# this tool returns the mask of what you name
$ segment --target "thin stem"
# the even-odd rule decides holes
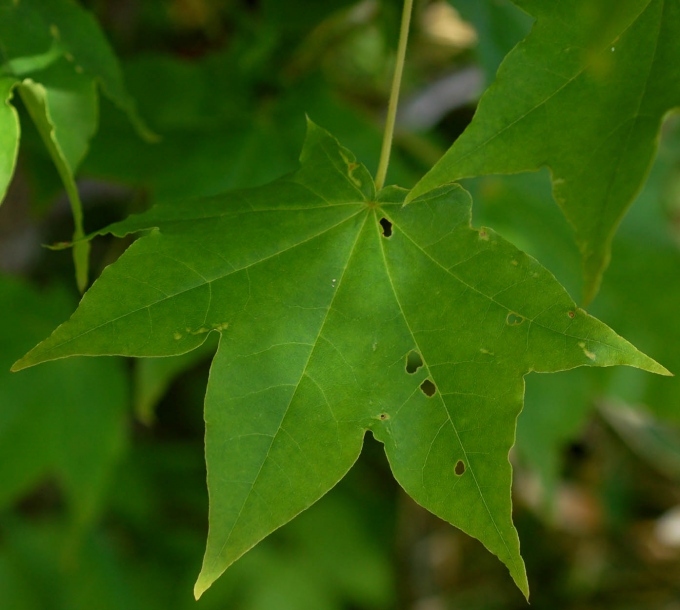
[[[404,0],[403,10],[395,69],[390,95],[380,159],[375,181],[376,187],[379,190],[383,188],[385,182],[390,155],[396,117],[399,94],[405,59],[408,36],[413,4],[413,0]]]

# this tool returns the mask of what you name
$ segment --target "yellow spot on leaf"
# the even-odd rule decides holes
[[[587,350],[585,342],[579,342],[579,347],[581,347],[584,353],[589,359],[594,361],[596,359],[596,355],[594,353]]]

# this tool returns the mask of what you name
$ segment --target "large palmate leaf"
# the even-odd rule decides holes
[[[418,503],[480,540],[505,563],[524,594],[529,592],[511,512],[511,469],[508,458],[523,397],[523,376],[530,371],[550,372],[581,366],[633,365],[661,374],[668,372],[577,306],[547,270],[490,230],[470,228],[471,197],[457,184],[435,189],[404,206],[406,191],[392,186],[376,193],[370,174],[326,132],[310,124],[299,170],[266,186],[185,204],[161,206],[109,228],[115,234],[152,229],[101,275],[70,320],[15,365],[16,369],[76,354],[176,355],[195,349],[213,330],[222,334],[207,388],[205,408],[210,528],[204,564],[194,591],[198,597],[228,566],[261,539],[316,501],[340,480],[357,459],[367,429],[384,444],[395,478]]]
[[[509,54],[499,69],[496,81],[483,97],[471,125],[414,189],[409,197],[415,197],[439,185],[467,176],[534,171],[546,165],[552,169],[554,197],[575,229],[584,264],[586,302],[597,293],[602,273],[609,261],[611,240],[618,224],[643,183],[655,153],[660,124],[667,111],[680,105],[680,5],[674,0],[572,0],[563,3],[550,0],[516,0],[516,4],[538,19],[530,35]]]

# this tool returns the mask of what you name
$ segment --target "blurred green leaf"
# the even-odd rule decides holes
[[[674,481],[680,481],[680,432],[638,409],[618,404],[601,404],[599,409],[609,424],[634,451],[654,468]]]
[[[155,131],[162,135],[162,141],[152,146],[140,140],[125,123],[124,116],[103,105],[102,125],[83,169],[84,173],[148,189],[154,202],[213,195],[229,189],[260,185],[294,169],[305,128],[304,113],[331,128],[342,129],[346,139],[361,161],[370,166],[377,165],[381,142],[381,126],[333,93],[321,78],[311,77],[263,98],[258,92],[258,84],[235,71],[241,57],[236,52],[212,54],[194,62],[159,56],[143,55],[126,64],[126,78],[145,115],[149,116]],[[400,184],[411,185],[417,180],[417,174],[396,151],[389,176]]]
[[[157,404],[177,376],[201,362],[205,361],[214,356],[217,346],[216,338],[211,335],[201,346],[194,350],[180,356],[161,358],[148,358],[140,359],[136,362],[134,376],[134,405],[137,416],[144,424],[151,424],[154,419],[154,410]]]
[[[13,174],[16,162],[19,145],[20,129],[19,118],[15,109],[10,103],[17,81],[14,77],[0,76],[0,198],[0,202],[3,200]]]
[[[95,20],[73,0],[56,0],[47,3],[35,0],[0,0],[0,56],[2,72],[7,75],[0,80],[4,100],[9,100],[13,79],[55,165],[68,194],[74,218],[73,253],[78,287],[82,293],[88,284],[89,245],[81,240],[84,236],[82,207],[75,181],[75,174],[87,151],[98,122],[96,83],[100,84],[108,96],[122,109],[141,134],[150,139],[154,137],[138,116],[133,102],[124,85],[119,65]],[[0,160],[0,201],[11,178],[19,135],[16,114],[12,118],[13,109],[3,108],[0,126],[7,129],[0,144],[8,145]]]
[[[0,323],[0,405],[0,506],[8,506],[24,495],[48,475],[56,476],[65,495],[74,524],[79,528],[92,523],[100,511],[112,471],[119,459],[125,439],[125,416],[129,398],[126,375],[120,361],[112,359],[79,359],[52,363],[47,367],[18,374],[9,373],[9,367],[14,358],[65,315],[72,306],[72,300],[64,291],[56,288],[40,293],[16,280],[0,277],[0,301],[4,314]]]
[[[95,19],[73,0],[53,0],[49,2],[38,0],[0,0],[0,47],[7,71],[18,70],[17,76],[32,78],[33,73],[42,70],[58,57],[63,57],[71,66],[71,70],[90,81],[97,81],[110,99],[124,111],[141,134],[150,138],[154,137],[137,114],[134,102],[127,92],[119,64]]]
[[[92,83],[76,77],[72,79],[68,75],[60,88],[48,88],[27,78],[19,84],[18,89],[26,107],[33,120],[56,167],[69,198],[75,226],[73,252],[77,284],[80,291],[84,292],[88,284],[90,243],[82,240],[84,236],[82,206],[75,179],[75,169],[85,154],[90,138],[96,129],[96,92]],[[58,73],[69,74],[61,65]]]
[[[478,35],[478,40],[476,51],[488,83],[492,82],[498,68],[502,61],[515,45],[523,39],[529,32],[532,21],[531,17],[522,11],[509,0],[448,0],[458,10],[463,18],[472,23]]]

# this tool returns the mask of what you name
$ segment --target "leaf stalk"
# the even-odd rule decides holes
[[[380,158],[375,180],[377,190],[383,189],[385,182],[389,162],[396,118],[399,94],[404,65],[413,4],[413,0],[404,0],[397,54],[395,67],[388,106],[387,114]]]

